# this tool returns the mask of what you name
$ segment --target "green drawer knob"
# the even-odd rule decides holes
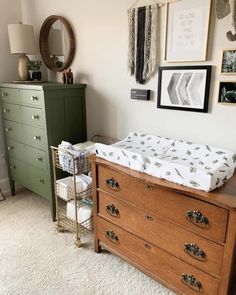
[[[41,137],[39,136],[35,136],[32,138],[36,141],[41,139]]]
[[[40,179],[39,181],[42,185],[43,184],[45,183],[44,179]]]
[[[10,132],[12,129],[7,127],[5,129],[6,132]]]
[[[3,112],[5,113],[9,113],[11,111],[9,109],[5,109],[4,107]]]
[[[9,151],[13,150],[15,148],[12,146],[8,146],[7,149]]]
[[[37,115],[32,115],[32,119],[35,120],[39,119],[39,116]]]
[[[42,162],[43,159],[41,157],[37,157],[39,158],[36,158],[36,162]]]
[[[31,96],[31,101],[37,101],[38,99],[39,98],[35,96]]]

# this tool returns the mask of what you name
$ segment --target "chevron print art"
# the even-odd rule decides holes
[[[207,109],[207,105],[209,94],[210,75],[211,71],[211,66],[196,66],[190,67],[161,67],[159,71],[158,106],[160,108],[168,108],[195,111],[205,111]]]

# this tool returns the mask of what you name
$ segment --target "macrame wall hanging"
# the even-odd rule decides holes
[[[132,8],[128,10],[129,36],[128,68],[130,73],[135,76],[136,82],[140,84],[144,84],[151,76],[155,72],[156,68],[157,56],[157,25],[158,5],[154,4],[149,6],[136,8]]]

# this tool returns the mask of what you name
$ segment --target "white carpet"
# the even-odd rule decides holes
[[[42,198],[26,190],[23,190],[17,193],[16,197],[8,197],[6,201],[0,202],[0,295],[7,295],[109,295],[159,295],[174,295],[169,291],[136,269],[115,256],[107,252],[96,254],[93,250],[93,244],[92,239],[87,239],[87,243],[85,248],[77,248],[74,244],[74,239],[72,234],[68,233],[59,233],[56,231],[55,224],[51,222],[48,203]]]

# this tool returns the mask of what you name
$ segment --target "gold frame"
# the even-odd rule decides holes
[[[211,15],[212,1],[213,0],[207,0],[208,2],[208,16],[207,25],[206,34],[204,42],[205,48],[204,54],[204,58],[203,59],[195,60],[189,60],[191,59],[185,60],[167,60],[167,56],[166,58],[167,52],[167,42],[168,22],[169,18],[168,17],[168,13],[169,5],[173,4],[173,2],[168,3],[168,2],[166,3],[165,22],[165,28],[164,45],[164,49],[163,62],[168,63],[168,62],[171,63],[190,62],[199,62],[206,61],[207,59],[208,46],[209,32]],[[193,0],[191,1],[195,1],[197,0]]]
[[[217,103],[217,104],[224,105],[231,105],[229,106],[235,105],[236,107],[236,103],[232,103],[220,102],[219,99],[220,85],[220,83],[236,83],[236,82],[232,81],[219,81],[218,86],[219,84],[218,88]]]
[[[234,72],[223,72],[222,70],[223,60],[224,52],[229,51],[235,51],[236,54],[236,48],[224,48],[223,50],[222,48],[221,61],[221,66],[220,73],[223,75],[236,75],[236,71]]]

